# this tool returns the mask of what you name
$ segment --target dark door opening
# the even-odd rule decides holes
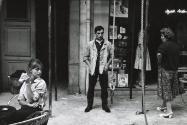
[[[64,87],[67,87],[68,85],[68,51],[69,45],[68,47],[69,39],[69,1],[60,0],[56,0],[56,47],[57,67],[57,77],[58,81],[63,83]]]
[[[175,32],[177,41],[180,45],[182,50],[187,50],[187,42],[186,44],[187,36],[187,13],[179,13],[178,9],[187,11],[187,5],[185,4],[185,0],[155,0],[150,0],[149,9],[149,32],[148,30],[149,36],[149,41],[148,46],[150,53],[151,62],[152,70],[149,76],[153,81],[157,81],[157,61],[156,54],[158,46],[161,44],[160,35],[160,29],[165,26],[167,26],[171,27],[174,31]],[[166,10],[172,11],[173,10],[176,12],[168,14],[167,15]]]
[[[69,86],[68,85],[68,50],[69,28],[68,30],[69,24],[69,3],[62,0],[55,0],[54,8],[54,13],[52,16],[53,23],[52,30],[52,38],[53,36],[52,45],[52,81],[52,85],[55,81],[58,85],[65,87]],[[43,76],[46,81],[48,81],[48,74],[49,56],[48,47],[49,49],[48,38],[48,1],[44,0],[38,0],[40,1],[36,1],[36,50],[36,57],[40,59],[43,62],[44,66]]]

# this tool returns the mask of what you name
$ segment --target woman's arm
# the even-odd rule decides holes
[[[33,94],[33,100],[39,103],[40,106],[44,107],[46,100],[47,87],[45,81],[42,79],[40,79],[35,87],[33,85],[33,90],[32,88]]]
[[[24,84],[22,83],[27,82],[28,83],[30,79],[30,78],[27,73],[22,73],[18,81],[20,82],[18,83]]]
[[[34,107],[38,107],[39,103],[37,102],[32,103],[32,104],[24,100],[18,100],[19,104],[22,106],[26,106],[36,108]]]
[[[29,95],[26,95],[32,97],[32,95],[30,95],[31,93],[30,94],[28,93],[28,89],[25,88],[30,87],[30,85],[29,87],[27,83],[23,83],[23,85],[21,87],[18,98],[18,101],[21,106],[38,107],[37,106],[39,105],[36,103],[30,103],[33,102],[31,98],[26,99],[25,96],[25,94],[29,94]]]
[[[161,66],[162,57],[162,53],[157,53],[158,66]]]

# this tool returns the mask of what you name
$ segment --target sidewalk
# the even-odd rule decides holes
[[[118,95],[114,96],[114,101],[112,105],[111,104],[109,100],[109,105],[111,109],[111,113],[107,113],[102,110],[101,105],[101,101],[100,97],[96,96],[94,99],[94,109],[87,113],[83,112],[87,104],[86,103],[86,96],[84,95],[77,94],[73,95],[69,95],[64,92],[59,92],[58,90],[58,101],[55,101],[53,95],[52,112],[52,116],[49,120],[48,125],[145,125],[144,116],[143,114],[137,115],[136,114],[137,111],[141,111],[141,91],[136,94],[133,94],[133,99],[129,99],[129,95],[127,94],[123,95]],[[174,118],[170,119],[166,119],[162,118],[159,116],[160,112],[156,110],[156,107],[160,105],[162,101],[158,99],[156,94],[152,92],[146,92],[145,99],[147,113],[146,114],[148,122],[148,125],[186,125],[187,123],[187,102],[185,105],[181,99],[180,95],[176,98],[173,104],[173,110],[175,115]],[[8,100],[12,95],[9,93],[0,93],[0,105],[5,104],[6,104]],[[186,93],[182,96],[184,100],[186,103],[187,101],[187,95]],[[47,110],[48,108],[48,104],[46,108]]]

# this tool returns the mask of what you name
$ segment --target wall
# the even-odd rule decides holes
[[[88,71],[87,67],[83,61],[84,52],[87,44],[94,36],[94,32],[93,31],[95,26],[100,25],[101,25],[105,28],[105,32],[104,36],[107,40],[108,38],[108,26],[109,6],[109,0],[94,0],[94,2],[90,0],[71,0],[70,3],[70,12],[69,39],[69,64],[68,62],[69,68],[69,83],[68,90],[69,88],[69,93],[86,93],[88,86]]]
[[[94,22],[94,27],[98,25],[102,25],[103,26],[105,30],[104,32],[104,36],[107,40],[108,38],[108,26],[109,22],[108,24],[109,18],[109,0],[94,0],[94,18],[93,16]],[[91,35],[94,35],[94,31],[93,34]]]
[[[70,13],[69,22],[70,20],[69,29],[69,53],[68,57],[69,73],[69,83],[68,87],[69,93],[77,93],[79,91],[79,87],[78,83],[79,79],[79,35],[80,37],[79,28],[79,22],[80,18],[79,13],[80,9],[79,4],[79,0],[70,0]]]

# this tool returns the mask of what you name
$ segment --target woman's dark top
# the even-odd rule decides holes
[[[179,58],[180,48],[178,44],[172,41],[167,41],[163,43],[159,46],[158,51],[158,53],[162,53],[161,67],[165,69],[166,70],[177,70],[178,68],[179,62]]]

